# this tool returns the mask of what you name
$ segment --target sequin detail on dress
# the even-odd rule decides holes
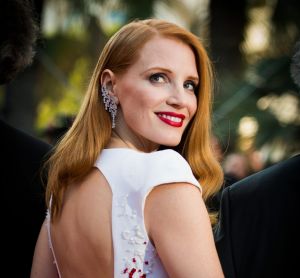
[[[119,198],[117,208],[117,217],[125,217],[128,224],[125,230],[121,232],[120,236],[122,240],[126,242],[127,247],[126,252],[127,256],[123,257],[123,268],[121,272],[122,276],[132,278],[142,278],[151,277],[152,271],[154,264],[154,257],[157,256],[156,250],[153,247],[149,242],[148,238],[137,220],[137,212],[129,206],[128,201],[128,195],[125,195]]]

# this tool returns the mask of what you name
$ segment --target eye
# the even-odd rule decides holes
[[[156,74],[152,74],[149,79],[151,82],[156,83],[163,83],[167,81],[167,78],[165,74],[161,73],[154,73]]]
[[[197,85],[196,86],[195,82],[191,81],[186,81],[184,84],[184,88],[185,88],[191,91],[195,92]]]

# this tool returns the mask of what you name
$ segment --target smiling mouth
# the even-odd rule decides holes
[[[183,125],[183,121],[185,118],[186,117],[182,114],[178,114],[173,112],[158,112],[160,113],[156,113],[156,114],[160,120],[169,125],[175,127],[180,127]]]

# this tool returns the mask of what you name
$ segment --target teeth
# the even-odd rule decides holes
[[[163,114],[159,114],[160,117],[165,118],[171,121],[176,122],[178,123],[182,121],[182,119],[178,117],[171,116]]]

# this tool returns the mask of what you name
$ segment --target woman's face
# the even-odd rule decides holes
[[[197,107],[197,100],[195,91],[199,81],[194,54],[190,47],[178,40],[159,37],[155,37],[145,44],[140,52],[139,59],[123,74],[116,77],[116,81],[113,87],[114,92],[119,102],[116,131],[122,134],[127,134],[130,138],[134,138],[145,143],[160,145],[175,146],[179,144],[184,130],[196,111]]]

